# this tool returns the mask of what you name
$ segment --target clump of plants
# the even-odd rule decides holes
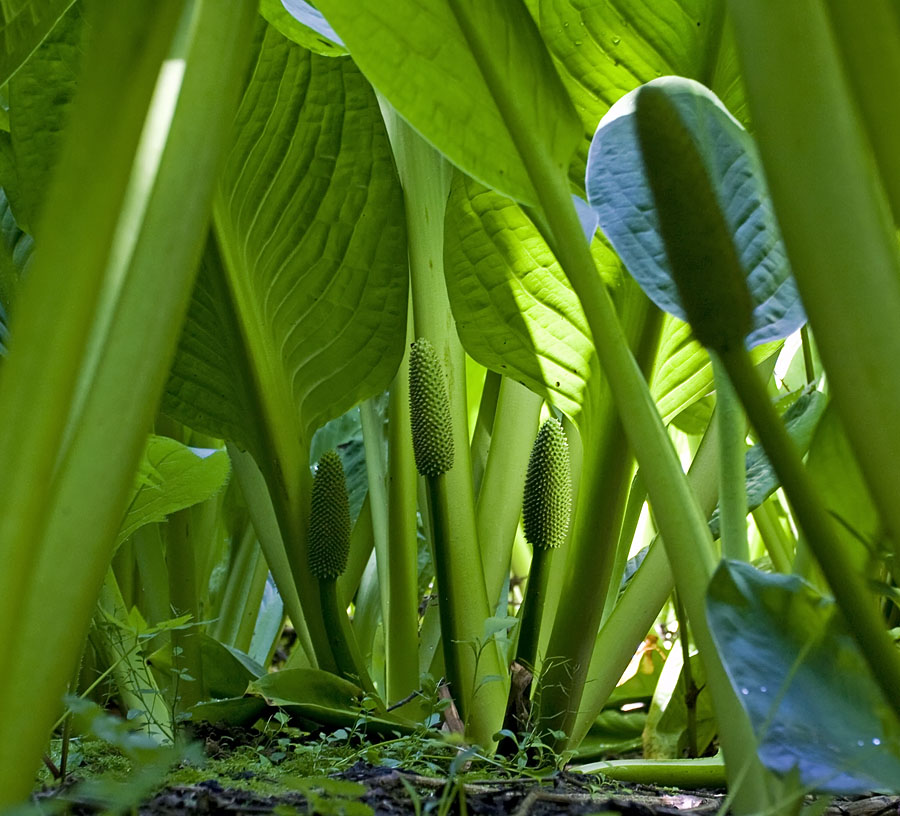
[[[900,657],[896,648],[900,376],[898,206],[892,70],[900,61],[900,17],[887,6],[860,11],[849,3],[698,3],[690,14],[658,1],[630,20],[600,2],[581,7],[538,0],[383,0],[382,4],[233,0],[26,2],[2,13],[0,145],[0,561],[0,810],[27,800],[40,760],[65,781],[77,733],[105,732],[156,769],[189,759],[179,735],[203,722],[259,731],[250,756],[279,773],[317,776],[340,761],[315,758],[340,743],[350,757],[411,767],[478,761],[520,772],[567,762],[612,778],[726,785],[734,813],[800,809],[804,793],[896,792],[900,771]]]

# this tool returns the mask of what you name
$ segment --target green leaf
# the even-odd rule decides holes
[[[256,679],[265,675],[266,670],[247,655],[236,649],[226,646],[208,635],[201,633],[197,635],[201,641],[201,653],[203,664],[203,682],[205,686],[202,697],[224,698],[237,697],[245,693],[249,684]]]
[[[878,552],[884,543],[884,527],[871,496],[867,489],[838,414],[833,404],[829,403],[815,429],[809,448],[807,467],[823,505],[836,520],[837,535],[843,539],[848,550],[860,552],[860,544],[866,549],[861,552],[861,566],[865,565],[871,552]]]
[[[71,109],[80,72],[86,30],[80,5],[74,5],[59,21],[41,45],[9,82],[10,134],[16,177],[15,195],[11,195],[11,202],[18,221],[24,229],[32,233],[37,222],[40,206],[47,189],[52,169],[58,156],[61,137]]]
[[[578,119],[529,15],[519,0],[386,0],[378,3],[323,0],[317,3],[346,44],[363,73],[411,125],[448,158],[477,180],[524,203],[537,204],[536,195],[520,157],[517,139],[529,138],[543,150],[554,166],[565,169],[581,135]],[[521,102],[514,132],[502,109],[504,95]],[[491,85],[492,72],[503,78],[500,84]]]
[[[34,240],[20,228],[13,215],[5,190],[0,189],[0,303],[8,312],[12,308],[20,282],[30,262],[34,246]]]
[[[319,11],[302,0],[260,0],[260,12],[266,20],[288,39],[322,56],[342,56],[348,53],[343,43]]]
[[[266,703],[257,697],[237,697],[198,703],[190,709],[190,717],[193,722],[225,723],[231,725],[250,727],[263,713],[266,709]]]
[[[5,84],[39,45],[52,29],[56,22],[74,2],[74,0],[1,0],[0,5],[0,73],[0,85]]]
[[[699,156],[709,181],[704,190],[711,186],[708,219],[730,229],[738,276],[742,268],[753,302],[752,326],[745,342],[748,348],[788,336],[805,322],[805,316],[787,260],[753,140],[710,91],[698,83],[677,77],[663,77],[644,86],[667,104]],[[599,214],[600,226],[640,286],[661,309],[686,320],[684,298],[673,279],[673,260],[666,254],[674,248],[669,239],[663,240],[662,222],[638,139],[636,103],[640,89],[621,98],[602,120],[592,141],[586,179],[589,201]]]
[[[216,232],[223,263],[209,250],[166,396],[166,409],[185,423],[239,444],[265,463],[267,442],[259,434],[272,436],[277,451],[295,446],[295,438],[306,448],[316,428],[387,386],[402,357],[406,303],[406,248],[401,196],[378,106],[370,87],[348,59],[324,59],[291,43],[270,27],[264,32],[255,68],[239,112],[234,137],[215,208]]]
[[[526,0],[582,121],[584,136],[570,170],[570,181],[579,189],[584,183],[588,144],[601,118],[622,94],[662,75],[677,75],[695,79],[714,90],[741,122],[746,124],[748,116],[732,34],[725,22],[725,5],[717,0],[631,0],[626,4],[597,3],[590,0]]]
[[[723,561],[711,580],[707,605],[710,626],[727,672],[741,702],[749,714],[759,743],[757,751],[764,765],[782,775],[797,771],[802,784],[814,790],[842,794],[900,791],[900,732],[835,604],[819,596],[798,577],[764,574],[746,563]]]
[[[230,472],[230,462],[225,451],[200,452],[167,437],[151,436],[148,440],[137,476],[134,494],[118,534],[117,543],[121,543],[136,530],[145,524],[162,521],[170,514],[206,500],[217,494],[226,483]]]
[[[573,418],[580,414],[599,369],[591,335],[581,305],[547,244],[516,203],[457,173],[454,179],[446,218],[445,269],[448,293],[461,340],[468,353],[484,366],[522,382]]]

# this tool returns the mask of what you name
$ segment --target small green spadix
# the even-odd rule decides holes
[[[333,580],[342,574],[346,566],[349,552],[351,529],[349,502],[344,472],[340,456],[333,450],[325,453],[319,460],[313,482],[311,497],[311,508],[308,532],[308,559],[310,571],[319,580]]]
[[[568,446],[561,423],[554,418],[549,418],[542,424],[532,448],[526,475],[523,505],[523,525],[526,540],[534,547],[545,549],[557,547],[563,543],[568,533],[571,510],[571,479]]]
[[[413,449],[416,466],[419,473],[427,477],[437,477],[451,469],[454,461],[454,452],[450,406],[444,371],[436,351],[428,340],[421,338],[412,343],[409,362],[410,404]]]

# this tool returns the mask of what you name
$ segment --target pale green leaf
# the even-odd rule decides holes
[[[522,382],[573,418],[581,413],[592,381],[600,371],[591,336],[581,305],[547,244],[516,203],[457,173],[452,186],[446,221],[445,269],[448,291],[460,337],[468,353],[484,366]]]
[[[170,514],[208,499],[218,493],[227,481],[230,471],[230,462],[224,450],[205,455],[167,437],[150,436],[138,472],[135,492],[117,537],[119,544],[137,529],[145,524],[162,521]]]
[[[317,4],[343,39],[360,68],[397,111],[435,147],[474,178],[527,204],[538,203],[515,141],[526,137],[541,147],[560,170],[566,168],[580,136],[577,116],[555,72],[533,23],[519,0],[384,0],[380,2],[325,0]],[[466,17],[488,45],[481,58],[458,20]],[[514,134],[497,104],[501,95],[514,105],[519,120]],[[501,84],[490,87],[485,72],[495,70]]]

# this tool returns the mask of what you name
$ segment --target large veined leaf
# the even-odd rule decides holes
[[[765,574],[742,562],[724,561],[713,577],[709,588],[708,607],[710,626],[729,677],[751,719],[758,742],[757,750],[764,765],[783,775],[796,771],[802,784],[816,790],[834,793],[862,793],[874,790],[897,792],[900,788],[900,733],[833,601],[823,599],[797,576]]]
[[[600,120],[614,102],[625,93],[657,77],[672,74],[693,78],[714,90],[742,123],[747,121],[746,105],[731,30],[725,23],[725,5],[717,0],[631,0],[626,3],[597,2],[593,0],[526,0],[582,121],[585,136],[570,169],[570,180],[578,187],[583,186],[588,144]]]
[[[167,437],[150,436],[137,475],[134,493],[117,538],[119,544],[144,524],[162,521],[170,514],[211,498],[226,484],[230,471],[230,462],[225,451],[198,451]]]
[[[209,252],[168,390],[167,407],[188,423],[261,454],[258,420],[277,435],[296,435],[308,445],[315,429],[386,386],[399,363],[402,352],[406,300],[405,239],[400,191],[374,94],[349,59],[326,60],[295,45],[270,28],[264,34],[256,65],[243,101],[215,209],[217,241],[224,265]]]
[[[0,5],[0,73],[0,84],[5,84],[28,57],[39,45],[51,30],[56,22],[74,2],[74,0],[1,0]]]
[[[324,0],[317,4],[345,42],[357,64],[375,86],[410,124],[454,163],[485,184],[525,203],[537,204],[536,195],[521,160],[514,138],[524,135],[538,143],[553,164],[564,170],[580,139],[580,125],[532,21],[520,0],[385,0],[381,2]],[[495,87],[491,88],[484,72],[492,67],[503,73],[507,93],[528,103],[518,107],[520,132],[511,134],[498,103]],[[460,21],[467,20],[490,44],[490,54],[480,59]]]
[[[722,215],[731,229],[734,243],[754,303],[752,328],[746,340],[748,348],[787,336],[805,323],[805,315],[790,270],[764,180],[761,165],[751,137],[708,89],[696,82],[676,77],[665,77],[648,84],[663,89],[702,155]],[[670,267],[638,140],[635,113],[636,90],[619,100],[602,120],[591,144],[586,179],[589,201],[599,214],[600,226],[645,292],[660,308],[683,319],[685,314]]]

